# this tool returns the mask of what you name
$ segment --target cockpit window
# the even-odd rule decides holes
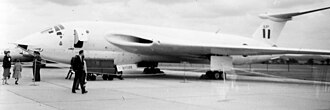
[[[54,32],[56,31],[57,32],[61,30],[64,30],[64,26],[60,24],[56,26],[54,26],[54,28],[50,27],[45,29],[46,30],[41,31],[42,35],[44,33],[49,33],[50,34]],[[54,30],[55,28],[55,31]]]
[[[51,30],[47,32],[50,34],[54,32],[55,31]]]
[[[57,35],[62,35],[62,32],[57,32]]]
[[[60,24],[58,25],[61,30],[65,29],[64,28],[64,26]]]
[[[54,27],[55,31],[59,31],[60,30],[59,27],[55,26]]]

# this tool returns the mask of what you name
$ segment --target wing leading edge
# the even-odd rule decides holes
[[[232,46],[224,45],[218,44],[220,45],[208,44],[200,44],[185,42],[187,43],[177,43],[169,41],[161,41],[150,39],[144,38],[140,36],[129,35],[121,34],[112,34],[108,36],[107,35],[106,39],[109,43],[113,44],[126,51],[139,54],[151,55],[174,56],[188,57],[192,56],[199,57],[214,55],[224,56],[237,55],[259,55],[282,54],[315,54],[330,55],[330,51],[326,50],[304,49],[287,48],[271,47],[265,47],[243,46],[245,45],[239,46]],[[128,39],[121,36],[129,36],[132,39]],[[139,39],[139,41],[134,40],[130,40],[135,39]],[[148,41],[146,42],[141,42],[140,41]]]

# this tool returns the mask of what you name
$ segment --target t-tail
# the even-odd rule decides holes
[[[276,47],[276,43],[279,36],[287,21],[292,20],[293,17],[305,14],[319,11],[323,10],[330,9],[330,7],[324,7],[326,8],[321,8],[307,11],[297,12],[287,13],[269,14],[263,14],[259,15],[260,18],[265,20],[256,31],[253,35],[253,38],[259,40],[266,42],[272,46]]]

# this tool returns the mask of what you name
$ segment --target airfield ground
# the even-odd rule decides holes
[[[124,80],[105,81],[99,76],[96,81],[88,81],[87,86],[88,94],[81,94],[80,90],[75,94],[71,93],[72,80],[64,79],[68,71],[68,66],[64,65],[51,65],[41,70],[42,82],[37,82],[36,87],[32,81],[32,70],[30,66],[24,66],[22,74],[23,76],[18,85],[14,85],[14,80],[10,78],[9,85],[0,85],[0,110],[73,110],[77,109],[82,110],[106,110],[110,109],[115,110],[199,110],[216,110],[220,109],[233,110],[273,110],[311,110],[315,109],[320,110],[330,110],[330,90],[329,79],[330,73],[323,71],[325,68],[318,70],[310,71],[312,68],[297,66],[291,66],[291,71],[287,73],[287,65],[269,65],[268,72],[265,65],[252,65],[251,71],[248,65],[238,66],[235,74],[229,74],[227,80],[212,80],[200,79],[199,77],[207,66],[189,66],[179,67],[165,64],[161,66],[165,74],[142,74],[142,67],[135,71],[124,72]],[[314,78],[319,81],[313,81]]]

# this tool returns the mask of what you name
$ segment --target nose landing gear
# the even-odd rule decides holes
[[[207,71],[206,74],[204,74],[199,78],[208,79],[223,80],[227,79],[226,78],[226,73],[222,71]]]
[[[161,73],[165,73],[158,68],[154,67],[146,67],[143,72],[143,73],[148,74],[152,74]]]

